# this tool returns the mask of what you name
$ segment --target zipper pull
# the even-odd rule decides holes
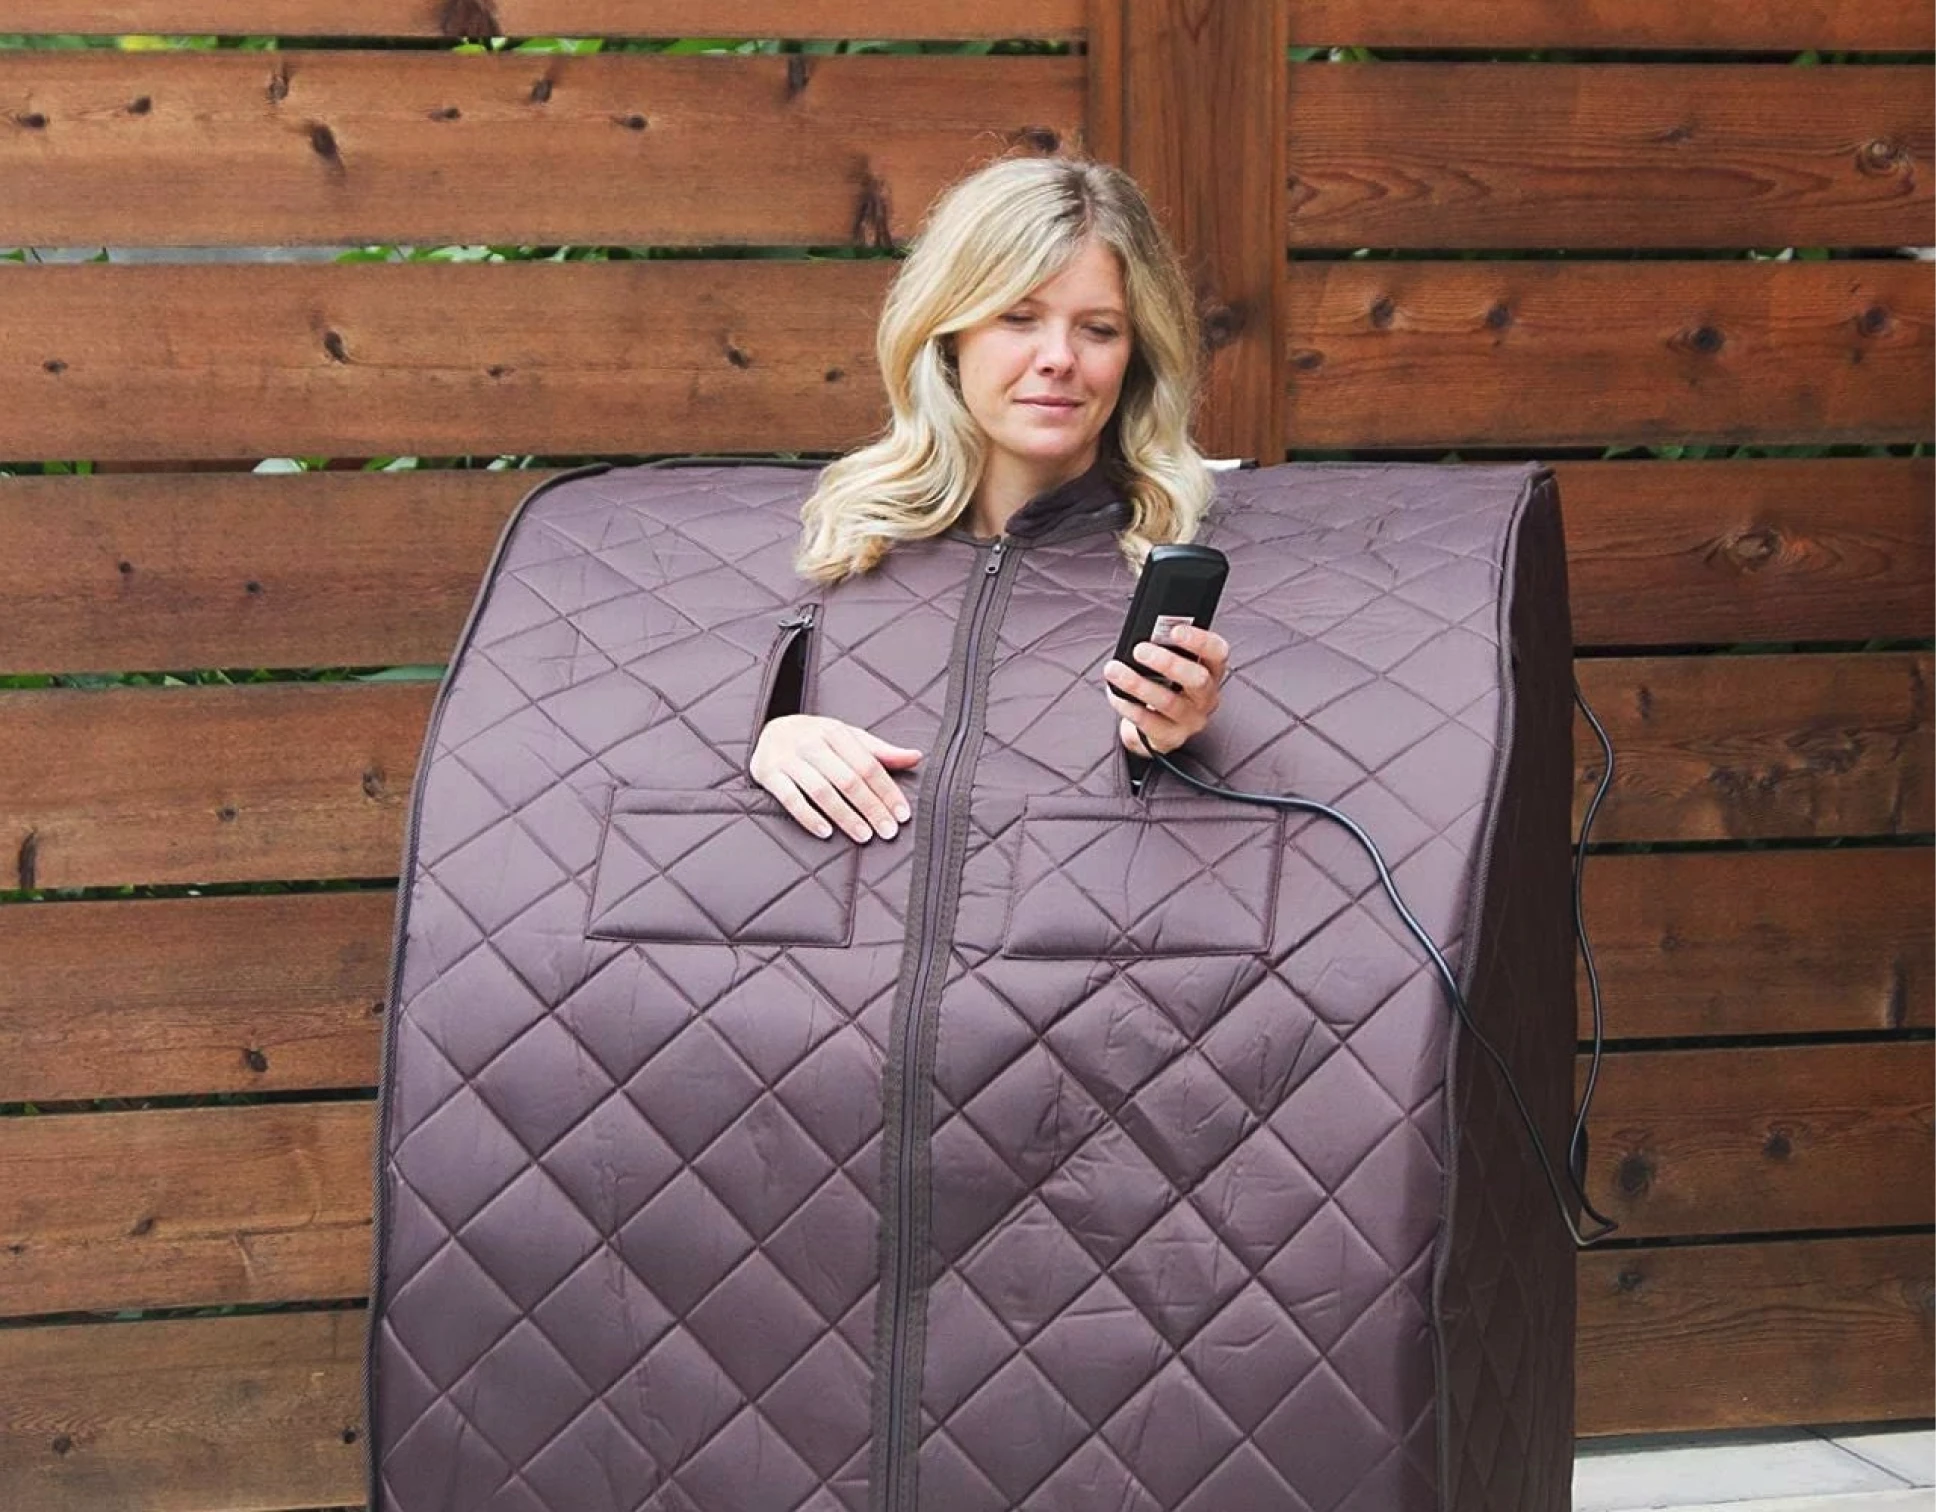
[[[984,570],[986,574],[992,576],[998,574],[1000,569],[1006,544],[1006,537],[998,537],[991,547],[989,558]]]
[[[785,630],[797,629],[810,630],[814,624],[817,606],[811,602],[790,610],[779,622],[778,628]]]

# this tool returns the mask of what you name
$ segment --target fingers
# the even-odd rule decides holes
[[[893,838],[899,823],[910,817],[910,811],[903,795],[881,762],[853,728],[843,725],[828,733],[828,747],[841,762],[840,769],[827,771],[847,801],[881,838]]]
[[[1138,731],[1147,736],[1151,747],[1167,755],[1205,728],[1220,702],[1220,686],[1228,666],[1229,645],[1220,635],[1192,626],[1183,626],[1171,633],[1176,650],[1145,641],[1134,647],[1135,667],[1113,659],[1105,665],[1106,697],[1121,719],[1119,734],[1125,748],[1141,754],[1143,747]]]
[[[801,826],[821,838],[830,838],[836,826],[858,844],[879,836],[890,840],[911,816],[910,806],[883,763],[906,768],[919,760],[921,752],[892,745],[840,721],[814,716],[786,716],[767,722],[747,767],[751,778],[773,795]]]

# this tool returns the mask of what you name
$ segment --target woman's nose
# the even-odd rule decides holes
[[[1037,351],[1036,364],[1039,371],[1066,371],[1074,362],[1073,346],[1066,331],[1052,325],[1044,325]]]

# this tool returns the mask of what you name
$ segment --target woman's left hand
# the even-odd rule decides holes
[[[1139,730],[1147,735],[1150,747],[1167,755],[1204,730],[1217,707],[1230,653],[1228,643],[1215,632],[1186,624],[1171,631],[1171,644],[1194,655],[1196,660],[1145,640],[1133,649],[1138,666],[1133,668],[1113,658],[1104,667],[1108,702],[1121,717],[1119,732],[1124,747],[1134,754],[1145,754]],[[1174,691],[1155,677],[1180,685]]]

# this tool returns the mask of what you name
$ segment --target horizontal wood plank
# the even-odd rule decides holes
[[[180,246],[411,243],[565,245],[884,244],[906,240],[941,187],[1005,149],[1048,151],[1079,136],[1087,74],[1081,57],[704,57],[622,54],[580,56],[317,51],[124,54],[89,50],[0,52],[0,116],[39,118],[31,149],[0,154],[0,234],[19,244]]]
[[[1914,1042],[1626,1053],[1607,1057],[1592,1111],[1588,1190],[1599,1208],[1620,1223],[1623,1238],[1927,1225],[1936,1214],[1928,1173],[1932,1158],[1932,1098],[1929,1046]]]
[[[874,318],[893,265],[879,262],[653,261],[590,265],[74,266],[18,268],[0,282],[0,454],[4,459],[616,453],[844,448],[872,430],[883,414],[871,357]],[[1291,270],[1289,445],[1315,447],[1922,439],[1931,393],[1931,266],[1905,260],[1834,263],[1298,262]]]
[[[1594,828],[1595,841],[1763,839],[1929,833],[1936,826],[1929,698],[1933,659],[1925,652],[1804,656],[1711,656],[1586,659],[1576,664],[1580,686],[1606,728],[1615,751],[1615,781]],[[1574,737],[1582,769],[1575,820],[1602,766],[1597,743],[1581,720]]]
[[[1558,466],[1575,641],[1586,646],[1823,641],[1927,637],[1936,632],[1936,593],[1930,564],[1936,560],[1936,460],[1906,459],[1747,459],[1722,463],[1566,463]]]
[[[818,0],[806,7],[793,0],[482,0],[455,8],[440,0],[10,0],[6,23],[16,31],[93,34],[148,33],[361,37],[438,37],[466,31],[446,18],[483,14],[499,36],[648,37],[914,38],[935,40],[1074,37],[1085,25],[1084,0],[916,0],[884,8],[874,0]]]
[[[1758,64],[1636,65],[1397,63],[1357,66],[1293,64],[1289,82],[1290,241],[1293,248],[1692,248],[1928,245],[1935,240],[1936,80],[1927,67],[1779,68]]]
[[[361,1375],[367,1313],[359,1308],[219,1318],[0,1329],[0,1367],[9,1388],[0,1394],[0,1505],[36,1512],[239,1512],[362,1505],[365,1461]]]
[[[366,1087],[374,1083],[394,908],[393,891],[376,889],[272,896],[67,903],[0,908],[0,1102],[58,1102],[95,1098]],[[1586,868],[1587,916],[1604,983],[1609,1036],[1621,1040],[1927,1029],[1936,1019],[1932,995],[1932,865],[1927,848],[1605,855]],[[1582,979],[1580,1034],[1591,1032]]]
[[[501,526],[519,499],[551,472],[476,470],[379,474],[128,474],[0,480],[0,599],[15,608],[0,671],[63,672],[442,663],[449,656]],[[1557,469],[1567,530],[1575,639],[1585,646],[1910,638],[1936,631],[1931,507],[1936,464],[1923,459],[1759,460],[1726,463],[1564,463]]]
[[[238,688],[39,690],[0,693],[0,844],[16,886],[69,887],[395,875],[402,821],[433,690],[428,684],[282,684]],[[1581,662],[1580,679],[1615,742],[1619,771],[1594,835],[1598,841],[1922,834],[1932,830],[1927,653],[1866,655],[1606,659]],[[1582,801],[1598,768],[1598,751],[1580,731]]]
[[[1585,872],[1586,918],[1603,987],[1607,1036],[1619,1040],[1900,1030],[1936,1024],[1936,986],[1932,986],[1932,953],[1936,951],[1936,871],[1929,848],[1619,854],[1590,857]],[[1581,1038],[1592,1033],[1585,971],[1579,977]]]
[[[425,683],[363,684],[287,684],[242,688],[52,690],[0,695],[0,855],[13,862],[11,884],[43,887],[394,876],[398,870],[404,818],[434,687]]]
[[[1932,1248],[1926,1235],[1588,1253],[1580,1261],[1577,1424],[1582,1436],[1925,1418],[1932,1412]]]
[[[1290,397],[1287,445],[1294,448],[1921,441],[1929,433],[1932,391],[1932,265],[1901,259],[1802,263],[1714,261],[1340,261],[1292,263],[1287,331]]]
[[[653,261],[587,264],[271,266],[44,266],[11,269],[0,280],[0,460],[632,453],[844,448],[867,436],[886,413],[873,368],[873,332],[891,261]]]
[[[375,1104],[361,1101],[0,1118],[0,1306],[8,1316],[90,1310],[351,1297],[367,1293]]]
[[[1489,0],[1485,5],[1446,5],[1437,0],[1288,0],[1292,41],[1298,45],[1353,45],[1388,48],[1587,49],[1774,51],[1823,50],[1928,51],[1936,40],[1929,8],[1915,0],[1813,0],[1806,4],[1771,5],[1762,0],[1719,0],[1694,6],[1674,0],[1578,0],[1561,6],[1549,0]]]
[[[394,891],[387,889],[278,895],[43,904],[0,909],[0,1103],[356,1087],[374,1084],[395,909]]]
[[[16,627],[0,650],[6,671],[113,671],[210,667],[310,667],[442,664],[450,657],[500,532],[520,499],[555,471],[462,469],[386,474],[344,472],[281,476],[242,474],[121,474],[0,480],[0,600],[15,606]]]

